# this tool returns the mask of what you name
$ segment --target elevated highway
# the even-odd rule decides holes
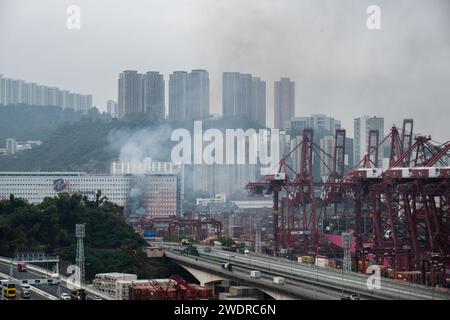
[[[37,285],[31,285],[32,291],[48,300],[59,300],[59,294],[65,292],[69,294],[71,290],[68,277],[60,276],[61,280],[60,286],[54,285],[43,284]],[[27,267],[28,271],[23,273],[17,271],[16,265],[13,261],[12,276],[14,279],[45,278],[49,277],[54,272],[28,263]],[[112,300],[114,299],[95,289],[90,286],[82,286],[88,294],[86,299],[91,300],[96,296],[98,296],[105,300]],[[10,273],[11,260],[8,258],[0,257],[0,277],[2,273],[5,277],[9,277]]]
[[[181,253],[182,247],[172,244],[165,245],[165,255],[170,259],[192,270],[194,269],[215,274],[227,279],[234,279],[262,289],[275,289],[291,296],[302,299],[338,299],[345,295],[352,294],[359,294],[362,299],[413,300],[450,300],[450,291],[446,289],[422,286],[403,281],[398,281],[380,277],[380,289],[368,288],[367,281],[370,276],[351,272],[344,272],[331,268],[323,268],[299,263],[287,259],[255,254],[245,255],[221,250],[217,248],[211,248],[211,252],[205,252],[202,246],[197,246],[200,256],[187,256]],[[278,285],[271,283],[274,276],[285,277],[286,285]],[[263,278],[259,279],[250,278],[250,270],[259,270]],[[221,265],[227,262],[232,263],[233,271],[224,270]]]

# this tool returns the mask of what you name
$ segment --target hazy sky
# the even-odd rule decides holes
[[[417,130],[432,135],[436,140],[445,141],[450,138],[450,1],[445,0],[168,0],[0,0],[0,75],[56,86],[76,92],[94,94],[94,104],[104,111],[106,99],[117,99],[117,78],[120,71],[127,69],[162,71],[167,81],[170,71],[203,68],[209,70],[211,85],[211,109],[213,113],[221,113],[221,72],[226,71],[238,71],[262,77],[267,83],[267,101],[269,125],[273,118],[273,82],[282,76],[291,77],[296,83],[296,115],[324,113],[342,120],[350,134],[353,130],[353,118],[366,114],[384,116],[388,127],[406,117],[414,117]],[[366,8],[372,4],[381,6],[382,31],[369,31],[366,26]],[[67,30],[67,7],[73,3],[81,7],[81,30]]]

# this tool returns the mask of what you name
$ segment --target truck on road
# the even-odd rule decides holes
[[[54,273],[48,276],[49,284],[52,285],[56,285],[60,283],[61,281],[60,275],[58,273]],[[50,281],[51,279],[51,283]]]
[[[26,263],[22,262],[23,263],[17,263],[17,270],[20,272],[25,272],[27,271],[27,267]]]
[[[86,300],[87,296],[87,291],[86,293],[85,289],[79,288],[81,289],[76,289],[71,291],[69,297],[72,300]]]
[[[251,272],[250,270],[250,277],[253,278],[260,278],[261,276],[261,272],[256,270],[252,270]]]
[[[273,279],[273,283],[280,285],[284,285],[285,281],[284,277],[274,277]]]
[[[208,253],[212,252],[211,251],[211,247],[206,246],[204,247],[203,248],[203,252]]]
[[[223,265],[222,263],[222,268],[228,270],[228,271],[232,271],[232,267],[231,263],[224,263]]]

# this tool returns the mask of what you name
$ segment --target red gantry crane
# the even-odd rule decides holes
[[[339,220],[343,215],[356,241],[356,270],[364,273],[368,263],[383,265],[393,270],[395,275],[410,272],[421,272],[422,282],[433,285],[446,283],[448,265],[450,261],[450,168],[446,162],[450,152],[450,141],[444,144],[435,144],[429,136],[413,136],[413,121],[405,118],[401,132],[393,125],[389,134],[381,139],[378,130],[369,130],[367,153],[353,169],[345,167],[345,130],[336,130],[333,154],[329,154],[313,142],[313,129],[305,129],[300,141],[278,164],[276,171],[264,176],[257,182],[249,182],[246,187],[251,194],[273,194],[273,213],[274,255],[278,255],[281,248],[292,248],[308,254],[318,254],[327,247],[327,242],[323,236],[323,227],[320,223],[321,219],[331,216]],[[330,171],[329,178],[314,182],[313,161],[315,155]],[[389,143],[388,163],[386,170],[382,168],[381,149]],[[295,153],[301,156],[293,159],[297,162],[290,166],[288,159]],[[325,158],[333,159],[331,168]],[[282,217],[280,226],[280,203]],[[296,173],[292,167],[298,168]]]

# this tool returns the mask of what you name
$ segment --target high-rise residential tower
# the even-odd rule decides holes
[[[288,128],[290,120],[295,114],[295,83],[288,78],[281,78],[280,80],[275,82],[274,103],[274,116],[275,120],[274,127],[280,129],[284,129]]]
[[[196,69],[189,73],[185,71],[176,71],[171,74],[169,80],[169,118],[172,120],[201,120],[209,117],[209,75],[206,70]]]
[[[375,117],[364,116],[354,119],[354,162],[357,163],[361,160],[368,151],[368,146],[369,134],[370,130],[378,130],[379,134],[379,140],[383,139],[384,135],[384,118],[380,117]],[[381,166],[381,159],[383,159],[383,148],[379,148],[378,154],[379,162],[376,166]]]
[[[205,70],[197,69],[192,71],[188,74],[187,91],[187,113],[186,115],[189,120],[197,120],[207,118],[209,115],[209,73]]]
[[[169,120],[185,120],[187,112],[187,91],[188,73],[185,71],[174,71],[169,77]]]
[[[107,108],[107,113],[113,118],[117,118],[118,106],[116,101],[112,100],[107,100],[106,104]]]
[[[165,97],[164,80],[163,75],[158,72],[151,71],[144,74],[141,74],[134,70],[126,70],[119,74],[118,87],[118,117],[122,118],[127,115],[143,113],[149,114],[156,119],[163,119],[165,116]]]
[[[266,127],[266,82],[261,80],[258,76],[252,79],[252,100],[251,119],[259,123],[261,126]]]
[[[163,75],[158,72],[151,71],[143,75],[143,112],[149,114],[153,117],[157,119],[165,119],[165,88],[164,79]]]
[[[258,122],[263,126],[265,126],[266,111],[266,93],[265,82],[259,78],[255,78],[250,74],[243,74],[236,72],[224,72],[222,85],[223,87],[223,95],[222,99],[223,115],[226,116],[244,116]]]
[[[239,110],[238,106],[239,100],[238,102],[239,83],[240,73],[234,72],[224,72],[222,82],[222,100],[223,116],[227,117],[228,116],[233,116],[237,114]]]
[[[118,87],[118,117],[122,118],[126,115],[135,114],[143,112],[143,91],[142,74],[140,74],[134,70],[126,70],[119,74]]]
[[[5,82],[2,74],[0,74],[0,105],[2,105],[4,104],[5,96],[4,98],[5,94],[5,87],[4,89]]]

